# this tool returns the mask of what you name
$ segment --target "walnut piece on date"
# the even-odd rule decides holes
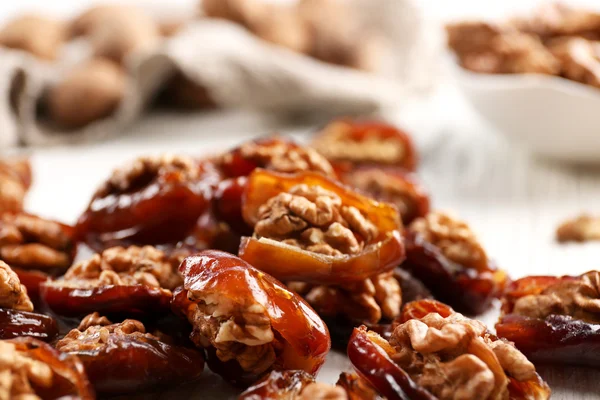
[[[530,294],[519,298],[515,301],[512,313],[528,317],[543,319],[551,315],[568,315],[580,320],[592,323],[600,323],[600,271],[591,271],[575,279],[570,279],[560,280],[546,288],[538,294]]]
[[[12,266],[27,269],[35,269],[47,271],[58,270],[64,270],[72,264],[74,244],[65,227],[57,222],[26,214],[5,214],[0,216],[0,258]]]
[[[15,272],[4,262],[0,260],[0,308],[4,308],[22,311],[33,311],[33,305],[27,293],[25,286],[21,284],[19,279]]]
[[[562,223],[556,230],[556,239],[560,242],[572,242],[570,241],[581,242],[600,240],[600,218],[584,214],[573,219],[568,220]]]
[[[530,16],[522,17],[518,17],[512,20],[511,24],[521,31],[538,35],[544,39],[560,36],[576,36],[598,38],[600,31],[600,13],[595,11],[578,8],[562,3],[551,3],[542,5]]]
[[[56,349],[62,352],[71,352],[92,351],[106,345],[110,334],[125,335],[136,337],[150,338],[156,340],[160,340],[152,334],[146,332],[146,329],[142,322],[130,319],[124,320],[123,322],[114,324],[105,317],[101,317],[98,313],[94,313],[85,317],[77,328],[70,331],[64,338],[57,342]]]
[[[110,285],[140,285],[171,290],[180,285],[182,280],[176,269],[172,259],[163,252],[151,246],[131,246],[126,248],[120,247],[114,247],[106,250],[74,265],[65,273],[64,278],[54,282],[63,286],[83,288]]]
[[[309,186],[305,184],[300,184],[293,187],[287,192],[281,193],[267,201],[259,210],[259,220],[255,226],[255,236],[278,240],[286,244],[317,253],[336,256],[347,254],[359,254],[378,234],[377,227],[371,222],[355,207],[342,205],[342,200],[337,194],[317,186]]]
[[[486,334],[486,327],[481,322],[467,318],[458,313],[453,313],[446,317],[436,313],[430,313],[421,318],[411,319],[396,327],[388,343],[393,349],[391,358],[419,385],[441,400],[461,398],[466,399],[501,399],[509,397],[509,376],[521,382],[536,378],[536,371],[534,365],[510,343],[495,339]]]
[[[165,155],[150,157],[140,157],[123,167],[115,169],[112,174],[103,186],[98,189],[95,197],[103,197],[113,193],[118,193],[134,191],[146,185],[157,177],[161,173],[175,172],[179,173],[181,181],[192,181],[200,177],[201,171],[191,158],[179,155],[163,154]]]
[[[194,327],[194,331],[191,337],[192,341],[202,348],[214,347],[218,358],[222,361],[236,360],[244,371],[256,374],[261,374],[270,368],[276,360],[276,349],[279,344],[272,329],[270,319],[265,309],[260,304],[254,303],[243,306],[236,304],[230,304],[218,295],[204,296],[195,309],[188,317]],[[188,296],[196,296],[191,291]]]
[[[467,223],[458,219],[454,215],[438,211],[428,213],[426,217],[417,219],[409,226],[409,230],[422,236],[423,239],[439,248],[444,256],[450,260],[466,267],[481,270],[487,267],[488,258],[478,239]]]
[[[307,301],[321,316],[328,317],[343,316],[353,321],[376,323],[383,319],[392,320],[399,315],[402,302],[402,294],[400,286],[392,271],[374,276],[361,282],[345,285],[312,285],[300,282],[291,282],[287,285],[293,290],[302,295]]]
[[[0,340],[0,399],[14,399],[18,398],[27,399],[41,399],[37,395],[33,385],[43,388],[48,388],[52,386],[53,378],[53,371],[46,363],[29,357],[25,354],[18,351],[14,344]]]
[[[574,81],[600,88],[600,42],[587,40],[582,38],[573,37],[553,39],[548,45],[550,50],[553,54],[561,63],[561,73],[564,77]]]
[[[475,72],[490,73],[527,73],[558,74],[560,70],[560,63],[543,44],[537,36],[521,32],[509,25],[492,24],[483,22],[472,22],[468,21],[448,25],[446,29],[448,34],[448,44],[456,53],[463,67]]]
[[[416,163],[413,145],[407,134],[395,127],[386,124],[374,122],[365,122],[346,120],[337,120],[328,124],[320,131],[311,144],[319,153],[332,162],[349,162],[357,164],[398,165],[410,170],[414,169]]]

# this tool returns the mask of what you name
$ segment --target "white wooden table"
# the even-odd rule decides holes
[[[515,278],[530,274],[577,274],[599,266],[600,244],[558,246],[553,239],[554,229],[560,221],[581,211],[600,212],[600,169],[572,167],[536,159],[492,132],[467,109],[452,89],[447,89],[423,114],[413,113],[407,120],[422,150],[421,176],[431,192],[434,207],[453,210],[469,222],[480,235],[490,255]],[[32,212],[71,222],[82,212],[96,186],[109,174],[111,168],[138,155],[168,151],[198,154],[219,151],[254,136],[287,129],[267,117],[237,112],[218,112],[205,114],[149,116],[130,129],[129,135],[103,144],[34,150],[33,154],[35,182],[27,205]],[[554,399],[600,399],[600,370],[561,367],[539,369],[553,388]],[[216,399],[235,398],[235,391],[207,371],[200,383],[153,396],[162,399]],[[320,375],[319,380],[335,382],[340,371],[350,367],[343,354],[331,353]],[[482,318],[492,325],[497,316],[495,310]]]

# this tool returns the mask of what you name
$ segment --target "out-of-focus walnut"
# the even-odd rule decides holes
[[[600,13],[595,11],[576,8],[563,3],[551,3],[543,5],[530,16],[515,18],[511,22],[515,27],[521,31],[538,35],[545,39],[560,36],[582,36],[587,37],[591,35],[596,38],[599,38],[600,32]]]
[[[163,252],[151,246],[138,247],[131,246],[127,248],[119,247],[109,248],[100,254],[96,254],[88,260],[79,262],[71,267],[65,274],[63,279],[54,281],[67,287],[96,287],[106,285],[142,285],[170,290],[175,288],[183,282],[176,270],[176,267],[170,258]]]
[[[2,159],[0,162],[0,214],[4,212],[17,212],[22,210],[25,197],[28,189],[31,183],[31,169],[28,160],[24,159]]]
[[[334,193],[317,186],[309,186],[303,184],[292,187],[287,193],[282,193],[268,200],[259,210],[259,220],[255,226],[255,235],[282,241],[287,244],[318,253],[330,255],[355,254],[360,252],[378,235],[378,231],[374,224],[365,218],[357,208],[343,205],[340,197]]]
[[[399,315],[402,302],[402,293],[398,282],[393,276],[391,272],[378,275],[355,284],[342,286],[318,286],[297,282],[291,282],[287,285],[293,290],[301,294],[320,315],[332,317],[343,316],[352,321],[357,321],[373,323],[377,323],[383,318],[391,321]]]
[[[312,148],[292,145],[288,142],[276,139],[271,142],[248,142],[243,144],[239,150],[241,155],[244,159],[251,160],[255,162],[262,167],[271,170],[280,172],[291,173],[307,171],[319,172],[327,176],[334,177],[334,172],[332,166],[327,160]],[[229,153],[223,157],[232,157]]]
[[[120,5],[99,5],[88,10],[75,19],[72,23],[70,28],[72,36],[83,35],[88,35],[90,39],[95,56],[107,58],[120,63],[124,62],[126,56],[132,53],[148,51],[157,45],[160,39],[160,31],[157,23],[139,7]]]
[[[450,260],[466,267],[481,270],[487,268],[487,263],[488,259],[486,254],[478,239],[467,224],[451,215],[441,212],[431,212],[424,218],[420,218],[416,220],[409,226],[409,230],[421,235],[423,239],[439,248],[444,256]]]
[[[200,176],[201,172],[196,163],[189,157],[177,155],[165,154],[160,156],[150,156],[140,157],[123,167],[115,169],[104,185],[100,187],[95,195],[97,197],[104,197],[110,194],[132,191],[145,185],[156,178],[162,172],[166,173],[171,171],[176,172],[180,175],[182,181],[190,181],[196,179]]]
[[[14,344],[6,341],[0,341],[0,399],[23,399],[32,400],[41,399],[36,393],[35,387],[49,389],[53,384],[54,373],[48,364],[30,357],[26,354],[18,351]]]
[[[600,218],[587,215],[582,215],[564,222],[557,228],[556,235],[557,242],[568,242],[572,241],[581,242],[596,240],[600,240]]]
[[[561,73],[565,78],[600,88],[600,42],[593,42],[582,38],[572,37],[554,39],[549,42],[548,46],[550,50],[561,63]]]
[[[136,337],[149,338],[159,340],[158,338],[146,332],[145,326],[140,321],[128,319],[120,323],[113,324],[104,317],[100,318],[98,314],[94,313],[85,317],[79,327],[70,331],[64,338],[57,342],[56,349],[63,352],[73,352],[92,351],[107,345],[108,338],[111,334],[124,335],[130,335]]]
[[[53,60],[57,58],[66,35],[66,30],[63,22],[39,15],[31,14],[26,14],[9,21],[0,31],[0,46],[26,51],[39,58],[47,60]]]
[[[0,217],[0,259],[15,267],[26,269],[36,269],[48,271],[63,270],[69,267],[73,260],[72,250],[74,245],[67,232],[66,228],[57,222],[26,214],[5,214]]]
[[[448,44],[456,53],[463,67],[476,72],[489,73],[527,73],[558,74],[560,70],[560,63],[543,44],[537,36],[520,32],[509,26],[494,25],[480,22],[465,22],[448,25],[447,30],[449,39]]]
[[[310,39],[308,30],[303,20],[292,6],[273,4],[259,0],[204,0],[201,4],[204,14],[208,17],[226,19],[241,25],[263,40],[285,47],[298,52],[308,52],[310,44]]]
[[[501,399],[508,398],[508,375],[518,381],[523,382],[536,377],[535,367],[511,343],[488,336],[486,326],[478,321],[466,318],[460,314],[454,312],[445,318],[436,313],[431,313],[419,319],[411,319],[397,326],[392,335],[389,342],[393,349],[391,357],[402,369],[406,371],[417,384],[423,387],[441,400],[459,399]]]
[[[308,385],[304,388],[296,399],[299,400],[347,400],[348,398],[345,390],[341,387],[319,382],[315,382]]]
[[[381,64],[383,52],[383,46],[379,37],[360,26],[359,21],[352,8],[342,1],[336,0],[303,0],[298,3],[297,12],[305,22],[309,33],[310,46],[307,54],[322,61],[368,71],[376,71]]]
[[[556,314],[561,315],[569,315],[575,318],[594,323],[600,322],[600,271],[592,271],[583,275],[578,279],[561,280],[545,289],[539,294],[534,294],[521,297],[514,303],[513,313],[530,317],[543,319],[550,315]]]
[[[127,77],[123,69],[116,64],[108,60],[96,58],[87,61],[69,71],[62,81],[49,89],[46,101],[49,117],[54,124],[71,129],[78,128],[111,115],[116,109],[125,95]]]
[[[18,277],[7,264],[0,260],[0,308],[6,308],[21,311],[33,311],[33,305],[28,295],[25,286],[21,284]]]

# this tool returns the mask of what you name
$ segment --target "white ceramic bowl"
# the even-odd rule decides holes
[[[479,113],[502,133],[526,146],[533,152],[543,156],[563,161],[579,163],[600,163],[600,90],[589,86],[557,77],[541,75],[504,75],[480,74],[467,71],[455,65],[458,84],[468,100]]]

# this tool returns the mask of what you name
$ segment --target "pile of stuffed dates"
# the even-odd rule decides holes
[[[418,154],[408,133],[383,122],[339,119],[319,129],[309,146],[276,136],[253,140],[211,157],[168,155],[141,157],[113,171],[95,193],[74,227],[27,213],[21,206],[32,178],[23,161],[1,163],[0,188],[20,182],[20,192],[0,198],[0,348],[0,398],[85,399],[171,389],[201,379],[207,368],[238,389],[241,399],[478,399],[548,399],[551,393],[532,362],[599,364],[594,354],[600,345],[600,272],[592,271],[577,277],[528,277],[513,282],[495,264],[470,226],[455,215],[433,209],[428,192],[417,176]],[[321,382],[316,377],[332,347],[347,354],[354,370],[342,372],[335,385]],[[473,317],[489,310],[498,298],[504,302],[495,334]]]

